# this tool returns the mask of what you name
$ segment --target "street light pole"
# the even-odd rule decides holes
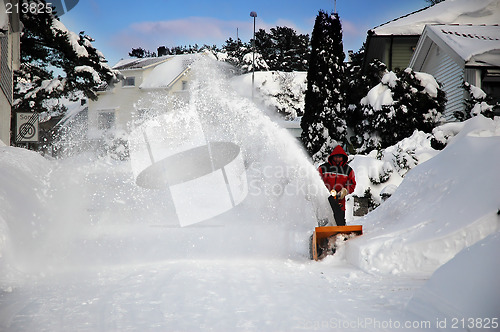
[[[252,43],[253,53],[252,72],[252,101],[254,97],[254,82],[255,64],[255,22],[257,15],[258,14],[254,11],[253,10],[250,14],[251,17],[253,17],[253,38]]]

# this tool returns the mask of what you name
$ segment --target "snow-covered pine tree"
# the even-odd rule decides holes
[[[281,115],[287,120],[293,120],[303,115],[303,111],[299,105],[303,102],[304,90],[301,86],[295,83],[296,73],[292,72],[276,71],[273,75],[274,82],[278,82],[280,88],[278,93],[272,96],[277,99],[276,112]]]
[[[357,151],[363,153],[393,145],[405,138],[411,136],[415,130],[430,133],[435,127],[441,123],[446,100],[444,91],[440,89],[439,85],[430,74],[415,72],[409,68],[398,73],[390,72],[386,73],[379,84],[370,90],[367,96],[360,101],[363,106],[363,119],[359,130],[363,135],[363,146]]]
[[[466,82],[463,85],[469,96],[464,100],[465,106],[465,111],[458,111],[454,113],[455,118],[460,121],[464,121],[474,116],[481,114],[492,119],[495,115],[494,110],[495,107],[500,107],[500,105],[494,101],[492,97],[487,95],[483,90]]]
[[[256,34],[256,49],[261,54],[268,65],[270,70],[279,71],[306,71],[308,67],[308,61],[310,53],[309,42],[309,35],[297,34],[295,30],[289,27],[282,27],[278,26],[274,28],[270,28],[270,34],[261,28]]]
[[[312,157],[314,162],[318,162],[326,158],[336,143],[347,143],[347,130],[345,118],[344,81],[344,56],[342,38],[342,29],[338,14],[329,14],[320,10],[313,29],[311,40],[311,53],[307,78],[308,82],[305,98],[305,104],[304,115],[301,122],[302,132],[301,138],[307,150]]]
[[[279,27],[271,28],[271,32],[267,33],[264,29],[259,29],[255,35],[255,51],[256,56],[255,71],[267,70],[280,71],[303,71],[307,70],[310,51],[308,35],[297,34],[294,29],[287,27]],[[229,38],[222,47],[220,53],[219,60],[228,62],[240,69],[244,73],[251,71],[253,63],[253,57],[252,40],[248,43],[242,43],[240,39],[236,40]]]
[[[366,70],[362,70],[362,65],[364,53],[364,44],[359,52],[352,55],[351,60],[346,69],[346,105],[347,103],[346,119],[347,125],[350,130],[350,135],[349,140],[351,147],[355,150],[361,147],[363,140],[363,132],[366,128],[361,126],[363,118],[363,108],[359,101],[367,95],[368,91],[381,82],[382,77],[387,71],[387,66],[383,63],[376,59],[372,62],[368,64]]]
[[[220,53],[224,55],[223,57],[218,60],[227,62],[231,64],[237,68],[241,69],[243,63],[243,59],[244,55],[248,53],[251,49],[251,45],[242,42],[239,38],[236,40],[229,38],[222,47]]]
[[[21,60],[20,69],[14,73],[14,95],[13,112],[30,111],[45,115],[42,119],[47,120],[54,116],[58,116],[65,112],[65,107],[59,102],[63,98],[77,100],[82,92],[86,98],[95,99],[100,88],[117,80],[119,73],[110,68],[101,52],[94,48],[92,44],[93,39],[82,32],[78,34],[67,30],[54,13],[43,12],[35,13],[28,12],[20,12],[23,25],[23,32],[21,36]],[[52,131],[50,127],[46,133],[41,132],[42,136]],[[36,2],[46,4],[41,0],[32,0]],[[53,73],[57,69],[57,76]],[[49,136],[44,138],[50,140]]]
[[[254,54],[253,52],[249,52],[244,55],[241,64],[241,68],[240,68],[242,73],[249,73],[253,71],[254,65],[255,67],[255,71],[266,71],[270,70],[266,62],[261,54],[257,52]]]

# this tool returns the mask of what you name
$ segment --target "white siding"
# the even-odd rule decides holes
[[[447,121],[454,121],[453,113],[457,111],[462,111],[464,107],[464,91],[463,87],[464,77],[464,69],[459,65],[449,56],[444,52],[435,44],[433,44],[430,51],[427,59],[423,66],[422,71],[432,74],[438,82],[442,84],[442,88],[446,95],[447,101],[444,114]]]

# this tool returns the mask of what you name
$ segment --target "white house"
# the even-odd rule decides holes
[[[409,62],[413,55],[418,41],[426,25],[443,24],[464,24],[481,25],[483,24],[492,25],[500,23],[500,0],[446,0],[436,4],[408,14],[378,26],[368,31],[367,35],[364,65],[365,67],[376,58],[387,65],[389,70],[404,69],[408,66]]]
[[[188,98],[188,88],[189,66],[193,60],[193,55],[175,55],[150,58],[120,60],[113,68],[120,71],[124,77],[117,85],[109,87],[107,90],[100,92],[96,101],[89,101],[88,110],[88,132],[89,138],[100,138],[105,131],[112,129],[121,129],[128,130],[127,126],[134,120],[140,119],[149,110],[136,106],[139,100],[148,98],[148,93],[154,91],[162,91],[180,98]]]
[[[19,69],[20,61],[20,34],[21,26],[18,13],[13,9],[19,1],[15,0],[10,1],[0,0],[0,144],[10,145],[11,117],[11,113],[13,98],[13,71]],[[7,11],[6,5],[11,9]]]
[[[99,93],[97,101],[89,101],[88,110],[88,136],[92,139],[99,139],[107,130],[116,129],[129,130],[128,125],[148,114],[147,100],[151,98],[150,92],[160,91],[178,99],[187,101],[189,97],[188,85],[191,78],[190,66],[197,56],[210,56],[202,53],[149,58],[121,60],[112,68],[120,71],[124,77],[120,83]],[[306,72],[281,73],[277,72],[256,72],[255,77],[256,95],[254,101],[264,108],[274,111],[288,107],[293,112],[303,109],[303,94],[306,88]],[[238,93],[245,97],[251,98],[252,85],[251,74],[246,74],[233,77],[231,83]],[[295,121],[276,121],[285,128],[295,137],[301,137],[300,118],[296,118],[298,114],[294,113],[292,117]],[[298,100],[278,100],[277,95],[285,92],[292,93]]]
[[[410,66],[414,71],[425,72],[433,75],[442,85],[442,89],[446,92],[447,100],[445,111],[446,120],[453,120],[453,113],[464,109],[463,99],[467,97],[462,83],[467,82],[480,88],[497,101],[500,101],[500,25],[427,25],[417,45],[415,53],[410,62]]]

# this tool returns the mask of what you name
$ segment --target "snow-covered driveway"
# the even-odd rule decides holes
[[[284,260],[178,260],[139,265],[69,272],[59,275],[36,278],[9,292],[2,292],[0,299],[0,318],[2,330],[11,331],[181,331],[272,331],[313,330],[324,331],[341,330],[348,324],[354,330],[376,329],[372,324],[388,324],[397,320],[404,321],[402,310],[416,288],[423,284],[420,280],[384,277],[369,275],[332,257],[322,262]]]

